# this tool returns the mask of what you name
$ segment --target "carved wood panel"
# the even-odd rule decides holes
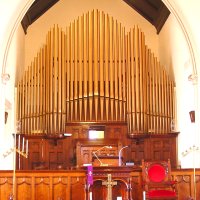
[[[175,134],[160,135],[153,134],[155,135],[147,135],[143,137],[133,138],[132,139],[130,144],[131,146],[131,158],[129,158],[137,163],[140,163],[142,159],[149,160],[166,160],[170,159],[172,168],[177,166],[177,135]]]
[[[83,164],[92,164],[93,162],[93,158],[95,157],[94,152],[96,152],[97,157],[104,156],[108,156],[106,157],[113,156],[118,156],[118,152],[121,147],[121,143],[116,140],[103,140],[95,141],[83,140],[79,140],[77,143],[76,148],[77,166],[83,166]],[[105,148],[105,146],[110,146],[113,148]]]
[[[50,170],[48,173],[40,171],[29,171],[16,171],[16,196],[18,200],[48,200],[54,200],[60,198],[63,200],[90,200],[83,197],[87,197],[87,190],[85,190],[86,179],[86,171],[81,170],[76,170],[54,171]],[[193,169],[181,169],[179,170],[172,170],[172,176],[173,180],[177,180],[178,200],[183,200],[188,199],[189,196],[194,198],[196,190],[196,200],[200,199],[200,170],[196,168],[196,182],[193,181],[194,173]],[[135,200],[142,200],[142,187],[141,170],[131,171],[127,172],[126,167],[123,170],[116,172],[116,170],[111,169],[110,171],[114,180],[118,179],[123,180],[128,184],[129,188],[132,188],[131,193],[131,198]],[[5,171],[0,171],[0,200],[6,200],[13,191],[13,171],[7,171],[3,170]],[[101,181],[99,183],[94,185],[94,189],[96,192],[93,197],[104,197],[101,200],[105,199],[106,192],[106,188],[102,188]],[[94,173],[96,181],[106,179],[107,172],[103,172],[103,168],[100,168],[101,172]],[[121,192],[119,188],[112,188],[115,190],[113,192],[115,196],[120,195],[124,196],[127,191],[122,184],[118,185],[123,188]],[[94,200],[98,200],[98,198],[94,198]]]

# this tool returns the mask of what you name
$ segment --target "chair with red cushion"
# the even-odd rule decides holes
[[[144,194],[146,199],[151,200],[177,200],[178,196],[176,188],[176,181],[172,181],[170,160],[166,161],[154,161],[148,162],[143,160],[142,163],[142,170],[143,184],[145,193]]]

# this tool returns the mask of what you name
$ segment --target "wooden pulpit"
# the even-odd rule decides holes
[[[97,157],[93,157],[92,161],[92,165],[95,166],[118,166],[119,162],[119,157],[117,156],[99,156]]]
[[[115,166],[111,167],[107,166],[103,166],[101,167],[94,167],[93,170],[93,177],[94,183],[90,186],[90,190],[91,194],[93,200],[110,200],[114,199],[133,200],[132,196],[132,192],[131,173],[137,168],[135,167],[128,167],[124,166],[118,167]]]

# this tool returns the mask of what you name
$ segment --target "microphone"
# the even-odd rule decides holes
[[[101,150],[105,148],[112,148],[112,146],[104,146],[100,148],[94,152],[93,153],[94,155],[100,163],[100,166],[108,166],[108,164],[106,164],[102,163],[102,162],[98,157],[96,153]]]
[[[121,155],[122,150],[128,147],[129,146],[126,146],[122,147],[119,151],[119,156],[118,154],[119,158],[119,166],[122,166],[122,162]]]

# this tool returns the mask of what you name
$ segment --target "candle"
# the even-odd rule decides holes
[[[89,199],[92,200],[92,192],[89,192]]]
[[[143,190],[143,200],[146,200],[145,190],[144,192]]]
[[[20,150],[20,134],[18,137],[18,150]]]
[[[23,136],[22,147],[22,152],[24,152],[24,138]]]
[[[43,159],[43,138],[42,140],[42,161]]]
[[[28,139],[26,142],[26,154],[28,154]]]

